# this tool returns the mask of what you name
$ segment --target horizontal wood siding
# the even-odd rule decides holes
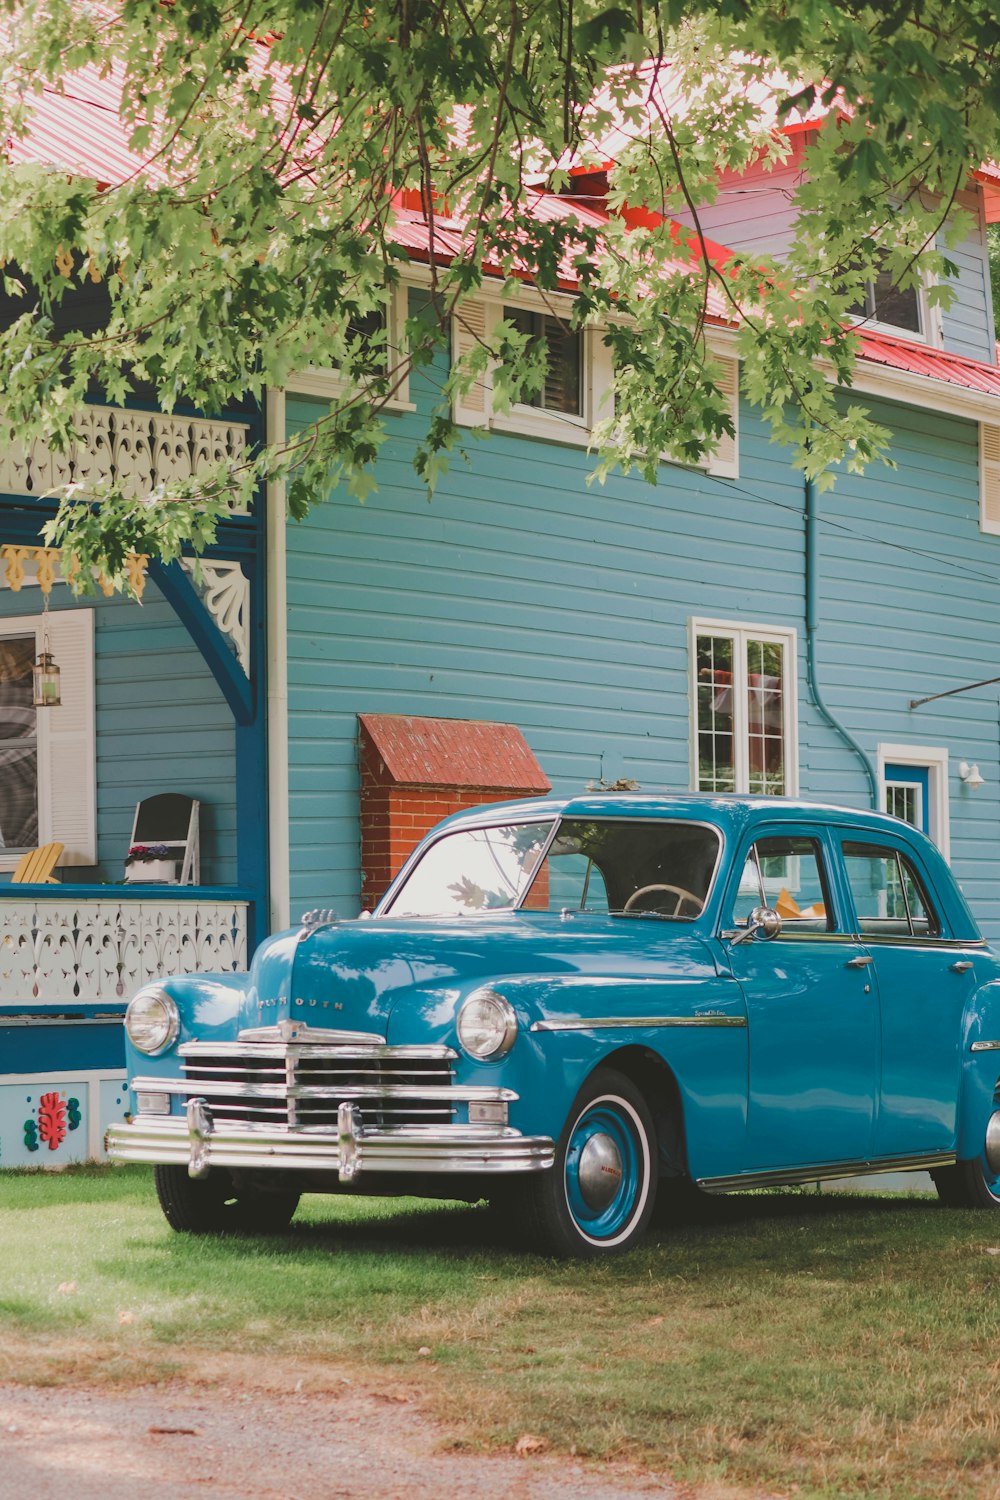
[[[981,189],[967,191],[959,196],[959,205],[970,217],[970,226],[956,246],[947,246],[942,235],[940,250],[958,266],[959,275],[946,283],[956,292],[950,307],[941,311],[944,346],[949,352],[996,364],[996,350],[988,251]]]
[[[802,177],[804,142],[799,136],[793,140],[788,159],[770,171],[759,163],[744,173],[725,172],[721,175],[718,195],[714,203],[699,208],[698,222],[703,233],[723,246],[746,253],[785,255],[793,238],[796,215],[792,200]],[[693,216],[681,208],[673,217],[691,229],[694,225]]]
[[[82,599],[79,606],[95,608],[98,868],[64,871],[64,879],[121,881],[136,802],[158,792],[177,791],[201,800],[202,881],[213,884],[234,884],[236,879],[235,749],[232,716],[199,652],[157,589],[148,583],[141,607],[119,598]],[[16,593],[0,588],[0,631],[4,617],[39,613],[42,599],[39,589],[29,586]],[[75,607],[66,588],[60,585],[51,592],[51,611]]]
[[[951,757],[949,778],[952,866],[988,936],[1000,936],[1000,755],[998,687],[983,688],[910,710],[909,701],[1000,674],[1000,538],[979,531],[976,427],[972,423],[888,403],[874,403],[873,414],[894,432],[895,472],[876,465],[863,477],[839,475],[835,489],[820,498],[822,547],[819,673],[826,699],[873,755],[878,742],[947,747]],[[804,787],[817,796],[843,801],[846,770],[856,794],[863,790],[859,775],[837,746],[807,728],[803,739]],[[976,792],[967,791],[957,776],[957,761],[977,762],[987,783]]]

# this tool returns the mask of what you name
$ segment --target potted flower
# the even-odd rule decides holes
[[[125,882],[154,883],[177,883],[177,860],[167,845],[160,843],[151,845],[135,844],[130,847],[125,864]]]

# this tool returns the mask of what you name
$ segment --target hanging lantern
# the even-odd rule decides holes
[[[60,680],[60,670],[49,650],[42,650],[32,668],[33,680],[33,704],[36,708],[61,706]]]
[[[50,708],[60,706],[61,702],[60,671],[49,648],[48,626],[49,604],[48,591],[44,591],[42,618],[42,636],[41,649],[32,669],[33,681],[33,705],[37,708]]]

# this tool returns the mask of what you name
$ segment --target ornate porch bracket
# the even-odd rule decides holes
[[[241,667],[248,678],[250,669],[250,582],[239,561],[214,561],[202,559],[199,564],[195,559],[183,558],[180,564],[191,579],[198,594],[219,630],[229,639]]]

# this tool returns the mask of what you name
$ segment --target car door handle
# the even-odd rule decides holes
[[[873,962],[873,957],[870,955],[858,955],[847,961],[846,966],[859,969],[864,968]]]
[[[959,974],[969,971],[974,967],[973,962],[968,960],[960,960],[950,964],[950,971]]]

